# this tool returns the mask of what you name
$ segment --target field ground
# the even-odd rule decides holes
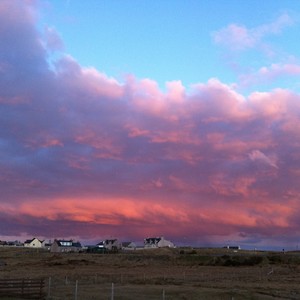
[[[112,293],[115,300],[156,299],[168,300],[173,299],[227,299],[231,300],[248,299],[300,299],[300,252],[261,252],[241,251],[235,252],[225,249],[157,249],[133,251],[115,254],[65,253],[58,254],[36,249],[5,247],[0,247],[0,279],[9,278],[45,278],[45,292],[48,300],[72,299],[80,300],[99,299],[112,299]]]

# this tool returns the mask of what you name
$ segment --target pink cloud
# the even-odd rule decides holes
[[[255,177],[246,176],[238,178],[233,179],[231,178],[226,178],[225,174],[220,173],[222,174],[216,174],[212,176],[211,175],[210,182],[211,186],[217,194],[221,195],[230,196],[241,196],[247,198],[252,197],[255,192],[253,189],[253,185],[254,185],[256,181]]]
[[[64,49],[64,44],[60,36],[57,31],[53,28],[49,27],[46,27],[45,30],[45,40],[46,44],[45,47],[50,51],[63,51]]]
[[[254,92],[246,98],[233,87],[215,78],[186,89],[180,81],[168,82],[164,93],[154,80],[129,77],[122,83],[93,68],[85,68],[69,55],[64,55],[49,67],[48,52],[59,44],[50,45],[36,29],[32,12],[34,4],[17,6],[13,12],[8,9],[10,1],[2,1],[0,5],[0,28],[12,27],[10,34],[0,29],[0,38],[6,41],[0,44],[1,57],[0,62],[0,187],[1,191],[0,210],[1,236],[10,236],[43,234],[48,237],[75,235],[81,238],[97,238],[99,234],[141,239],[148,235],[168,235],[177,240],[192,241],[195,235],[200,237],[198,244],[218,240],[222,242],[234,236],[238,241],[246,243],[252,237],[251,245],[278,234],[278,244],[283,236],[292,241],[300,227],[295,217],[299,212],[299,173],[296,167],[299,163],[299,131],[300,95],[283,89],[276,89],[270,92]],[[277,33],[289,23],[283,19],[260,29],[262,35]],[[255,37],[254,33],[236,27],[235,38],[240,36],[250,43]],[[297,74],[298,69],[288,65],[273,66],[273,71]],[[23,35],[27,39],[17,39]],[[11,59],[12,50],[15,58]]]
[[[74,141],[79,144],[85,145],[92,148],[93,152],[92,156],[100,158],[100,157],[118,159],[122,151],[122,146],[119,142],[114,140],[114,137],[110,136],[106,133],[101,131],[102,130],[98,130],[94,132],[90,130],[87,130],[75,137]]]
[[[171,207],[168,202],[151,200],[151,206],[149,206],[149,200],[142,200],[138,202],[134,199],[118,198],[104,198],[100,199],[86,198],[82,202],[80,199],[72,198],[68,199],[53,199],[43,203],[45,210],[36,210],[37,201],[31,201],[21,204],[17,211],[12,204],[1,204],[1,210],[6,212],[12,219],[17,215],[22,215],[28,218],[41,218],[52,222],[55,221],[73,222],[81,224],[87,224],[101,226],[115,226],[113,227],[133,226],[130,224],[139,224],[145,230],[137,236],[142,239],[143,234],[147,234],[147,229],[150,224],[150,231],[157,232],[157,226],[164,226],[164,230],[171,233],[174,220],[181,225],[177,229],[180,234],[189,228],[195,230],[193,223],[197,220],[206,225],[205,236],[216,235],[223,231],[229,234],[233,234],[237,225],[246,228],[256,228],[260,226],[270,231],[278,229],[280,230],[289,228],[289,219],[295,209],[298,209],[298,204],[290,200],[288,206],[281,204],[266,202],[261,202],[235,203],[234,209],[230,210],[226,209],[227,203],[221,203],[212,206],[206,204],[192,208],[184,203]],[[217,228],[222,225],[222,231]],[[116,212],[116,206],[119,208]]]
[[[167,97],[172,101],[176,102],[180,102],[184,101],[185,93],[185,87],[183,86],[181,81],[171,81],[173,82],[168,82],[166,83],[167,91]]]
[[[291,17],[287,14],[282,14],[273,22],[266,24],[261,25],[257,27],[252,28],[248,28],[242,25],[235,24],[231,24],[224,28],[220,30],[213,33],[213,38],[215,43],[225,46],[232,50],[236,50],[238,51],[247,49],[252,48],[260,44],[265,36],[275,34],[279,34],[285,27],[290,26],[294,23]]]
[[[249,154],[249,158],[253,161],[258,161],[268,165],[275,168],[278,168],[277,163],[276,164],[277,160],[276,157],[269,157],[262,152],[258,150],[254,150]]]
[[[249,116],[249,111],[247,111],[246,102],[244,97],[240,94],[235,91],[231,86],[224,84],[217,79],[214,78],[209,80],[207,84],[199,84],[195,85],[192,96],[194,106],[190,107],[193,109],[200,110],[205,116],[205,121],[210,122],[215,122],[220,121],[228,118],[232,119],[236,119],[236,121],[243,120]]]
[[[213,36],[214,38],[215,43],[220,44],[222,44],[228,47],[232,48],[236,50],[242,50],[246,48],[251,48],[257,43],[257,39],[246,27],[235,24],[230,24],[229,26],[217,32],[215,32]]]
[[[267,78],[273,78],[282,75],[298,75],[300,72],[300,65],[296,64],[272,64],[270,68],[263,67],[259,70],[259,74]]]
[[[276,64],[271,64],[270,66],[266,66],[262,67],[257,71],[252,72],[243,74],[239,76],[240,83],[238,84],[242,87],[248,87],[255,84],[266,83],[271,83],[278,79],[287,78],[294,76],[298,76],[300,73],[300,65],[297,63],[278,63]]]

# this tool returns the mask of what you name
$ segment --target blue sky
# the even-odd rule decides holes
[[[95,0],[85,1],[65,0],[67,1],[51,1],[42,8],[40,23],[55,28],[63,40],[66,52],[70,54],[84,66],[93,66],[99,70],[122,81],[125,75],[132,74],[138,78],[149,78],[158,82],[159,86],[163,89],[166,81],[181,80],[184,86],[188,88],[192,84],[204,82],[211,78],[217,78],[223,82],[230,83],[238,83],[240,91],[249,92],[255,89],[268,90],[274,87],[273,82],[265,79],[258,82],[251,82],[246,85],[241,83],[240,76],[254,75],[262,67],[269,67],[273,64],[299,63],[300,51],[297,45],[299,28],[299,13],[300,5],[298,1],[169,1],[99,1]],[[229,47],[224,40],[220,43],[215,42],[215,35],[223,29],[234,24],[249,31],[254,31],[280,21],[286,18],[276,33],[266,30],[255,45],[237,50]],[[294,82],[282,76],[282,84],[289,88],[299,88]],[[232,41],[229,36],[224,35],[223,39],[228,38],[229,43],[235,44],[237,40]]]

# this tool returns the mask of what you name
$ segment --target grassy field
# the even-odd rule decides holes
[[[257,252],[241,251],[235,252],[225,249],[171,249],[141,250],[115,254],[64,253],[57,254],[35,249],[0,247],[0,278],[45,278],[46,285],[45,290],[48,299],[75,299],[79,300],[100,299],[112,299],[112,293],[115,299],[165,299],[231,299],[300,299],[300,252],[279,253],[275,252]]]

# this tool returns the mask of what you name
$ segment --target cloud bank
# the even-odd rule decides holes
[[[96,239],[110,236],[139,240],[152,235],[164,235],[179,243],[218,244],[234,241],[247,245],[295,245],[299,234],[300,190],[299,180],[300,150],[299,138],[300,126],[300,95],[280,88],[265,93],[255,92],[246,97],[238,93],[230,86],[214,78],[187,89],[178,81],[168,82],[163,93],[154,80],[135,78],[134,74],[120,82],[95,69],[83,67],[70,56],[61,52],[59,59],[50,64],[51,52],[63,49],[63,43],[53,28],[38,32],[36,25],[35,4],[31,1],[1,1],[0,6],[0,172],[0,236],[42,236],[48,238],[76,236],[82,239]],[[275,31],[275,23],[263,32]]]

